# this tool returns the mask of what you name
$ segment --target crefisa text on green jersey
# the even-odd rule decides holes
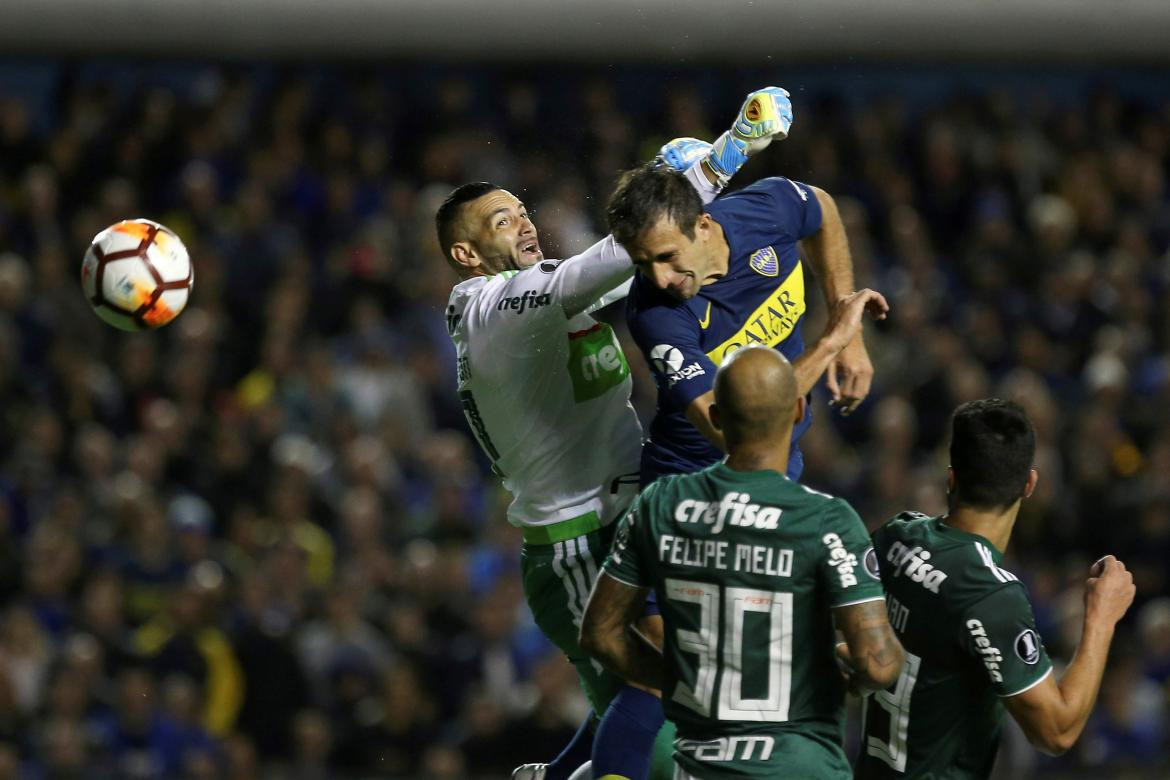
[[[659,540],[659,556],[661,561],[671,565],[734,571],[771,576],[786,577],[792,576],[793,550],[787,548],[737,543],[714,539],[697,539],[664,533]],[[725,495],[717,503],[687,498],[675,506],[674,519],[679,525],[702,524],[710,527],[710,534],[720,534],[726,526],[767,530],[776,529],[782,512],[781,508],[751,503],[748,493],[731,492]]]

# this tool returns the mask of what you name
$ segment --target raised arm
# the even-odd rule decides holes
[[[676,138],[664,145],[659,151],[658,158],[670,167],[681,170],[698,193],[704,205],[710,202],[717,196],[724,186],[710,169],[706,158],[711,152],[711,144],[698,139],[688,138]],[[626,297],[629,291],[633,274],[631,273],[616,287],[608,291],[586,308],[585,312],[590,313]]]
[[[868,311],[875,321],[885,319],[889,307],[883,295],[868,288],[833,299],[830,303],[829,316],[823,335],[793,363],[798,393],[803,394],[809,392],[823,374],[839,361],[844,351],[859,342],[864,314]]]
[[[772,140],[786,138],[793,120],[793,112],[787,91],[777,87],[767,87],[748,94],[732,127],[718,138],[714,144],[691,137],[675,138],[663,145],[656,156],[657,163],[683,173],[699,195],[704,206],[713,201],[750,157],[768,146]],[[616,286],[606,291],[586,307],[587,314],[627,296],[631,273]]]
[[[853,342],[861,331],[863,316],[867,311],[876,320],[884,319],[889,308],[885,298],[876,291],[864,289],[838,298],[830,308],[829,320],[823,335],[793,362],[798,395],[802,396],[808,393],[830,365],[847,345]],[[714,391],[708,391],[693,399],[686,408],[687,419],[714,445],[725,451],[726,447],[722,434],[713,424],[710,417],[710,408],[714,401]]]
[[[633,269],[628,253],[609,236],[582,253],[563,262],[574,262],[583,257],[586,263],[603,264],[611,261],[610,251],[616,252],[615,260],[620,267],[620,273],[613,274],[614,283],[598,291],[595,287],[590,286],[583,302],[576,296],[563,302],[567,317],[582,312],[590,313],[625,297],[628,293]],[[657,158],[662,164],[681,171],[695,189],[704,204],[711,202],[726,185],[710,169],[708,162],[712,147],[709,143],[693,138],[678,138],[667,143],[660,150]]]
[[[1081,641],[1070,664],[1058,683],[1050,673],[1031,687],[1015,695],[1005,697],[1003,703],[1035,747],[1047,753],[1058,755],[1068,750],[1082,733],[1097,698],[1116,624],[1132,603],[1135,593],[1132,575],[1121,562],[1112,556],[1107,556],[1095,566],[1086,588],[1086,607]]]

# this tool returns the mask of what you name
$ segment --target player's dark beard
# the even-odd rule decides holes
[[[490,267],[492,275],[511,270],[522,270],[519,265],[517,256],[513,254],[495,254],[493,255],[483,254],[484,265]]]

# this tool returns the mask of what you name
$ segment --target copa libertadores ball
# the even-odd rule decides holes
[[[81,269],[81,281],[85,296],[97,315],[106,322],[122,330],[135,331],[161,327],[175,319],[186,305],[193,286],[193,269],[188,251],[175,233],[159,223],[144,219],[132,219],[116,223],[97,234],[86,252]]]

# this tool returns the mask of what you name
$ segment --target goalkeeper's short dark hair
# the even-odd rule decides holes
[[[473,182],[461,186],[452,191],[439,207],[435,215],[436,227],[441,251],[446,255],[453,244],[460,240],[455,234],[455,227],[461,214],[463,205],[484,195],[500,189],[497,185],[487,182]]]
[[[951,498],[952,504],[987,510],[1005,509],[1023,496],[1032,466],[1035,452],[1035,431],[1024,410],[1016,403],[996,398],[989,398],[963,404],[954,411],[951,424],[950,464],[954,472],[954,486]]]
[[[609,230],[620,245],[627,246],[664,216],[669,217],[689,240],[695,237],[694,226],[702,212],[702,202],[695,189],[683,174],[668,168],[649,163],[624,173],[609,200],[606,211]]]

